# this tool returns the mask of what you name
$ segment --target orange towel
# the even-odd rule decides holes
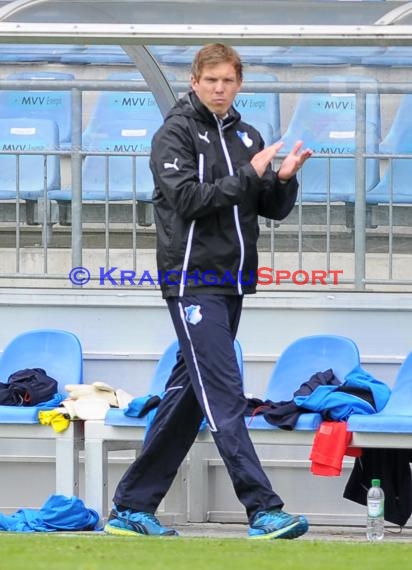
[[[341,422],[323,421],[317,431],[313,443],[311,453],[309,458],[312,462],[311,468],[311,472],[316,475],[327,476],[340,476],[342,471],[343,455],[349,455],[358,456],[362,454],[360,448],[348,448],[352,438],[352,432],[347,432],[347,422]]]

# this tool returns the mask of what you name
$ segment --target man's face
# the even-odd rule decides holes
[[[221,117],[225,116],[241,87],[242,83],[237,76],[234,66],[230,63],[222,63],[215,65],[205,66],[202,71],[200,77],[196,79],[192,77],[191,82],[192,89],[197,95],[202,103],[212,112]]]

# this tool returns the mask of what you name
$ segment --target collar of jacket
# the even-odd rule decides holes
[[[183,97],[183,102],[188,103],[194,112],[195,116],[200,116],[203,120],[216,126],[217,122],[217,118],[215,114],[210,111],[199,99],[195,92],[191,91]],[[226,128],[231,125],[239,121],[241,118],[240,114],[232,106],[228,111],[227,115],[222,121],[222,128]]]

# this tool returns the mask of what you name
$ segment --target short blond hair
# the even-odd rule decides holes
[[[230,46],[218,43],[204,45],[196,54],[191,67],[191,75],[195,80],[199,80],[204,67],[216,65],[222,63],[229,63],[233,64],[239,82],[243,80],[243,67],[240,56],[236,50]]]

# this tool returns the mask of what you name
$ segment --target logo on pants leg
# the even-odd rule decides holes
[[[201,306],[199,305],[191,305],[185,308],[184,308],[186,316],[186,321],[191,324],[194,325],[198,324],[202,319],[203,318],[201,313],[200,312]]]

